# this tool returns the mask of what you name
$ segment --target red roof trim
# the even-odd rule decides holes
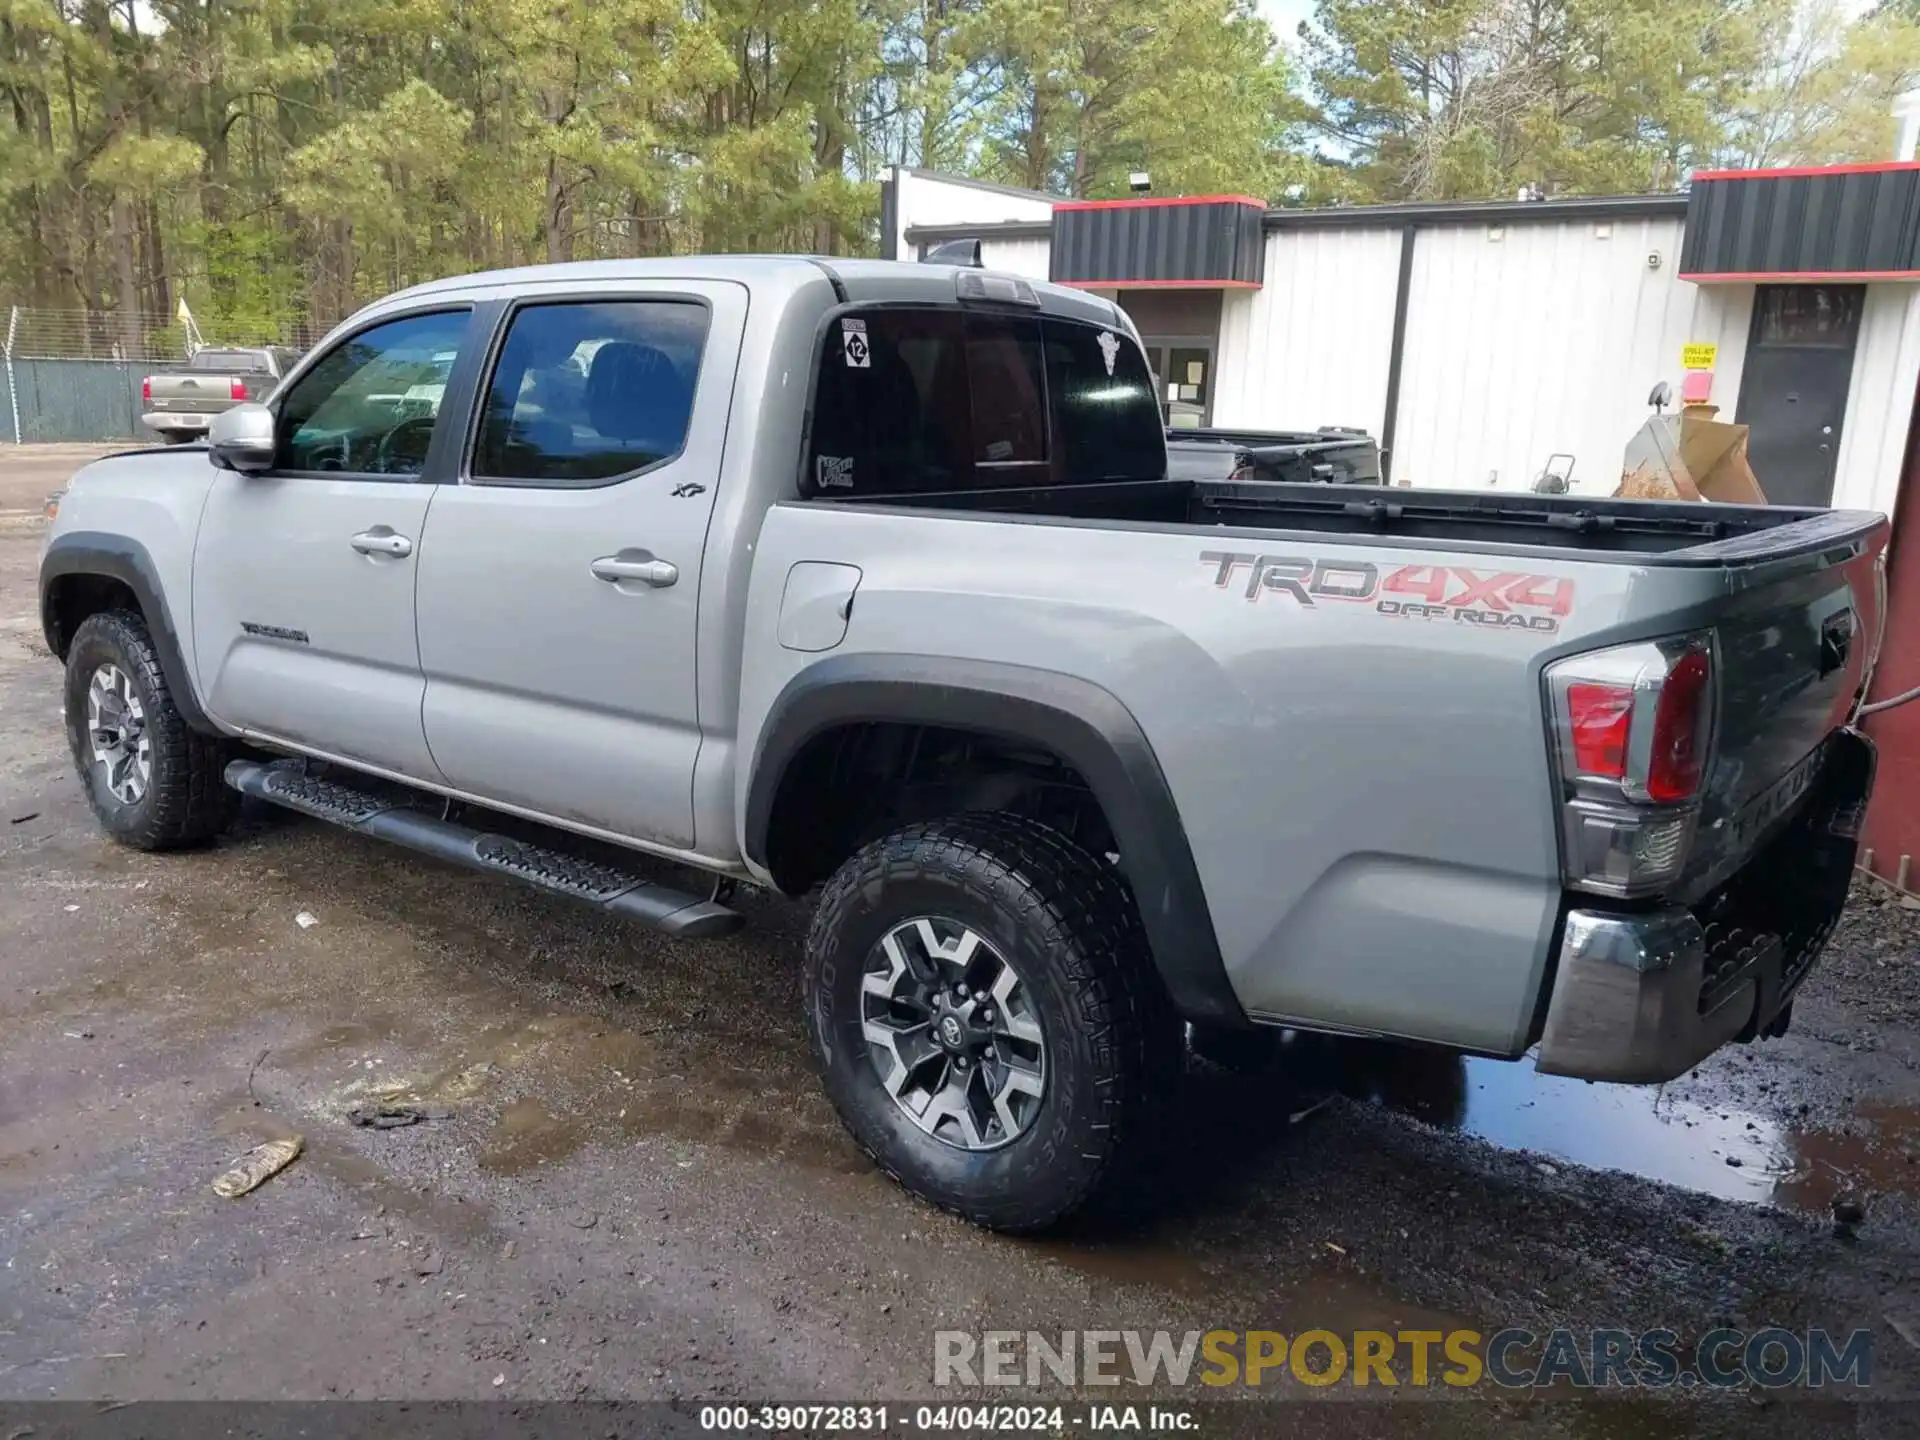
[[[1127,290],[1142,289],[1187,289],[1198,288],[1221,289],[1261,289],[1260,282],[1237,280],[1209,279],[1154,280],[1146,279],[1104,279],[1100,280],[1058,280],[1050,282],[1071,288]]]
[[[1920,281],[1920,270],[1883,270],[1879,271],[1797,271],[1775,272],[1681,272],[1677,278],[1695,283],[1727,282],[1814,283],[1833,281],[1854,282],[1881,280],[1905,280]]]
[[[1247,195],[1224,195],[1189,197],[1147,197],[1109,200],[1067,201],[1055,202],[1054,212],[1126,208],[1175,206],[1209,204],[1234,204],[1257,207],[1264,212],[1267,208],[1267,202]]]
[[[1920,161],[1890,161],[1822,166],[1799,166],[1746,170],[1731,169],[1694,171],[1691,178],[1695,181],[1778,178],[1893,172],[1920,169]]]

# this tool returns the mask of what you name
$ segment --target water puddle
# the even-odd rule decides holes
[[[1920,1194],[1920,1109],[1865,1103],[1855,1109],[1849,1132],[1795,1128],[1766,1113],[1685,1098],[1671,1086],[1604,1085],[1540,1074],[1526,1061],[1511,1063],[1393,1045],[1295,1034],[1281,1048],[1281,1066],[1300,1083],[1403,1111],[1427,1123],[1486,1139],[1492,1143],[1596,1169],[1621,1171],[1715,1196],[1824,1215],[1837,1195]]]
[[[521,1099],[506,1106],[496,1122],[488,1146],[480,1161],[481,1168],[502,1175],[519,1175],[543,1165],[569,1158],[588,1138],[585,1127],[556,1116],[537,1100]]]
[[[1276,1069],[1302,1096],[1295,1106],[1262,1109],[1283,1134],[1290,1114],[1312,1107],[1315,1094],[1337,1093],[1553,1161],[1628,1173],[1701,1193],[1823,1216],[1842,1194],[1920,1196],[1920,1108],[1860,1104],[1838,1130],[1796,1126],[1777,1112],[1712,1102],[1696,1081],[1658,1087],[1602,1085],[1538,1074],[1529,1062],[1507,1063],[1412,1046],[1293,1033],[1278,1048]],[[512,1175],[557,1164],[591,1143],[703,1145],[796,1161],[810,1169],[852,1174],[867,1169],[822,1098],[809,1090],[801,1103],[753,1066],[714,1066],[694,1084],[678,1051],[655,1038],[588,1015],[549,1015],[486,1028],[451,1046],[420,1045],[400,1016],[373,1017],[331,1027],[286,1055],[342,1055],[352,1076],[332,1097],[341,1109],[369,1096],[450,1108],[466,1107],[503,1089],[516,1098],[501,1111],[478,1159],[483,1170]],[[1195,1103],[1192,1132],[1225,1174],[1249,1151],[1246,1107]],[[440,1064],[410,1072],[404,1058],[424,1059],[438,1049]],[[1169,1274],[1141,1278],[1172,1292],[1181,1288]],[[1207,1115],[1222,1115],[1227,1128],[1210,1136]],[[388,1050],[388,1066],[364,1054]],[[1101,1261],[1082,1255],[1080,1269]]]

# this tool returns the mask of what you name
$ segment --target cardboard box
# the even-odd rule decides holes
[[[1621,483],[1614,495],[1627,498],[1701,500],[1721,503],[1766,504],[1766,496],[1749,465],[1747,455],[1748,427],[1714,420],[1715,406],[1690,406],[1679,415],[1653,415],[1626,446]]]

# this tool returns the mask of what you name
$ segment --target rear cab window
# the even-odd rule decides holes
[[[216,349],[203,348],[195,353],[186,368],[205,371],[248,371],[266,368],[266,352],[251,350]]]
[[[811,434],[801,481],[802,494],[823,499],[885,500],[1164,480],[1164,434],[1151,376],[1139,346],[1122,330],[1053,315],[947,306],[876,306],[851,309],[830,320],[818,360]]]

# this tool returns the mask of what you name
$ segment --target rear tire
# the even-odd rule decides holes
[[[90,805],[102,828],[116,840],[137,850],[162,851],[205,842],[226,827],[237,811],[239,796],[224,784],[225,741],[192,730],[175,705],[144,620],[136,612],[116,611],[95,614],[81,624],[68,650],[65,713],[71,752]]]
[[[1059,833],[1022,816],[994,813],[962,815],[908,827],[869,844],[844,864],[826,886],[807,939],[808,1024],[827,1092],[857,1142],[879,1167],[913,1193],[987,1228],[1011,1232],[1045,1230],[1113,1189],[1144,1151],[1156,1084],[1176,1071],[1179,1033],[1129,895],[1115,871]],[[961,1025],[938,1044],[939,1029],[950,1015]]]

